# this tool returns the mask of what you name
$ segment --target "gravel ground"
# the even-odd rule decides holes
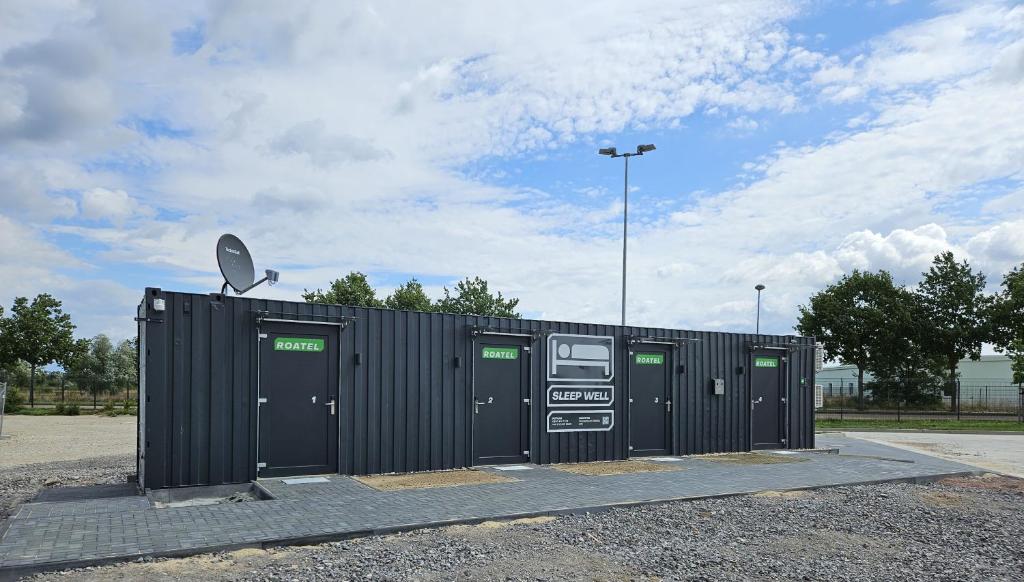
[[[0,526],[9,513],[18,505],[28,500],[44,487],[101,484],[125,483],[128,475],[136,473],[135,456],[122,454],[77,460],[27,464],[11,467],[5,467],[0,470]]]
[[[65,461],[112,455],[134,455],[136,448],[136,416],[109,417],[99,415],[57,416],[4,415],[3,436],[0,440],[0,470],[31,463]]]
[[[928,486],[897,484],[835,488],[796,493],[779,493],[657,505],[592,514],[453,527],[294,548],[247,550],[174,560],[155,560],[41,575],[40,580],[223,580],[246,581],[287,580],[616,580],[620,579],[775,580],[1020,580],[1024,571],[1024,544],[1018,528],[1024,520],[1024,481],[994,476],[948,480]]]

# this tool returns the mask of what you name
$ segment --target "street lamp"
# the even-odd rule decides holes
[[[603,148],[599,149],[598,153],[613,158],[621,157],[625,159],[624,187],[624,208],[623,231],[622,300],[621,313],[621,324],[624,326],[626,322],[626,282],[627,248],[628,206],[628,161],[630,157],[644,155],[644,153],[652,151],[656,149],[655,144],[645,144],[643,145],[638,145],[635,152],[618,153],[616,147]]]
[[[761,293],[766,287],[762,284],[758,284],[754,287],[757,292],[757,306],[756,327],[756,331],[755,333],[759,334],[760,305],[761,301]]]

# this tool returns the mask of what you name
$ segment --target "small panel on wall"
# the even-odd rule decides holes
[[[547,406],[552,407],[610,407],[614,400],[613,385],[551,385],[547,390]]]
[[[604,432],[612,430],[614,426],[614,411],[608,410],[559,410],[549,412],[547,416],[547,432],[551,433],[564,432]]]
[[[610,336],[592,336],[572,334],[550,334],[548,338],[548,371],[547,380],[555,382],[610,382],[614,375],[614,338]]]

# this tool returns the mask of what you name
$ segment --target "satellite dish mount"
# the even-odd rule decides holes
[[[225,280],[220,293],[226,294],[229,286],[233,289],[236,295],[241,295],[266,281],[271,286],[277,283],[280,274],[276,271],[269,269],[265,270],[265,276],[256,282],[253,262],[250,253],[242,241],[236,236],[232,234],[224,234],[219,239],[217,245],[217,259],[220,270]]]

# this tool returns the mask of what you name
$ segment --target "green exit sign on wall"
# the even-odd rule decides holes
[[[755,368],[777,368],[779,364],[779,359],[776,357],[755,357],[754,364]]]

